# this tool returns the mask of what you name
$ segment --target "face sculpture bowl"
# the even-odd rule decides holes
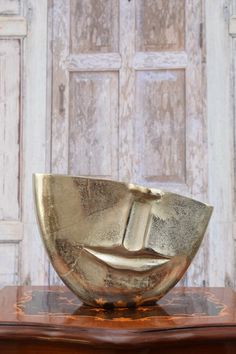
[[[186,271],[199,247],[210,218],[212,211],[212,207],[197,201],[175,194],[155,189],[150,189],[134,185],[107,180],[57,175],[35,174],[34,179],[34,189],[37,214],[42,238],[51,261],[56,271],[65,284],[85,303],[92,306],[115,307],[137,306],[157,301],[177,283]]]

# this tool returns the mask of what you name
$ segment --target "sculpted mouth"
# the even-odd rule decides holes
[[[145,271],[153,269],[157,267],[165,264],[170,261],[171,257],[167,257],[159,254],[152,250],[129,251],[121,246],[116,247],[112,249],[101,247],[95,247],[85,246],[83,250],[109,266],[116,269],[123,269],[135,271]]]
[[[141,272],[150,270],[163,265],[170,261],[171,257],[160,254],[156,252],[151,248],[146,248],[146,239],[148,239],[150,230],[152,223],[152,206],[151,204],[140,201],[142,198],[157,200],[161,199],[161,195],[158,193],[152,193],[151,190],[145,191],[140,187],[130,185],[130,189],[135,196],[140,199],[139,201],[133,201],[128,213],[125,229],[123,234],[122,241],[120,246],[115,246],[111,248],[98,246],[84,246],[83,250],[110,267],[117,269],[122,269]],[[133,235],[137,236],[134,239]]]

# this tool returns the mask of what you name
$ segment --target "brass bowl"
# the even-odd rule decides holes
[[[108,180],[60,175],[40,174],[34,174],[34,187],[35,199],[38,221],[43,241],[53,266],[64,283],[85,303],[93,306],[114,307],[122,307],[144,305],[158,300],[176,284],[186,271],[199,247],[210,218],[213,207],[183,196],[161,190]]]

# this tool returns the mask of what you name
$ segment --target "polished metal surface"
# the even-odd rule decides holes
[[[69,288],[85,303],[93,306],[116,307],[136,306],[153,302],[158,300],[180,280],[190,264],[200,245],[212,212],[212,207],[192,199],[172,193],[150,188],[108,180],[72,176],[41,174],[34,174],[34,188],[36,208],[41,235],[52,264],[60,277]]]

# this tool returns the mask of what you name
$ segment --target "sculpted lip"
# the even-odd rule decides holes
[[[89,246],[82,249],[103,262],[107,265],[113,268],[118,269],[124,269],[138,271],[145,271],[150,270],[157,267],[165,264],[170,261],[172,257],[168,257],[161,255],[157,253],[151,249],[145,250],[145,249],[137,251],[130,251],[123,247],[119,246],[113,249],[101,247],[91,247]]]
[[[152,222],[152,204],[148,203],[144,203],[148,200],[157,200],[161,199],[161,194],[158,189],[156,191],[130,184],[129,185],[129,189],[135,197],[136,199],[131,206],[127,217],[126,226],[123,235],[122,241],[120,246],[115,246],[111,248],[98,246],[85,246],[83,250],[109,266],[116,269],[123,270],[121,269],[140,272],[151,270],[167,263],[172,257],[159,254],[151,248],[146,248],[146,241],[148,238],[150,229]]]

